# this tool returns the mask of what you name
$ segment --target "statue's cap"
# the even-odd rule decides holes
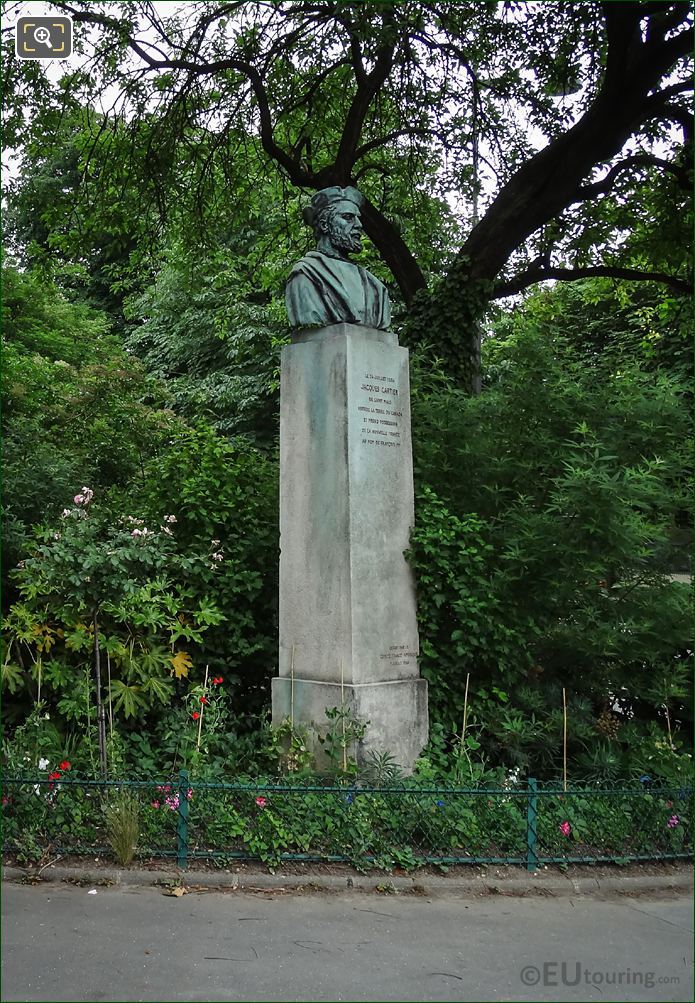
[[[354,203],[359,209],[364,204],[364,198],[356,188],[351,186],[345,187],[334,186],[318,191],[312,198],[310,204],[303,209],[303,219],[308,225],[313,226],[316,219],[323,210],[334,202],[347,201]]]

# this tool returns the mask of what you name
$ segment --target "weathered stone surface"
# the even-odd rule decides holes
[[[355,757],[358,762],[364,762],[370,752],[387,752],[408,771],[428,741],[427,682],[420,678],[354,685],[295,678],[293,687],[290,678],[282,677],[272,680],[273,721],[277,724],[292,716],[295,723],[307,728],[309,744],[314,748],[316,765],[320,768],[329,765],[318,742],[318,734],[325,734],[327,723],[324,709],[343,705],[349,707],[352,715],[359,721],[370,722],[363,740],[349,749],[349,755]]]
[[[273,718],[276,724],[290,714],[289,677],[293,669],[295,682],[294,720],[324,729],[323,709],[341,704],[341,690],[359,718],[372,720],[360,753],[372,748],[388,751],[408,768],[427,740],[426,682],[419,679],[415,592],[412,573],[404,557],[414,516],[407,349],[399,347],[394,334],[353,325],[338,324],[297,336],[293,344],[283,349],[281,382],[280,627],[279,679],[273,682]]]

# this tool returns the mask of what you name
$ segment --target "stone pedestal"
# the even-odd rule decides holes
[[[371,722],[356,754],[361,761],[370,750],[389,753],[408,770],[427,741],[427,684],[417,673],[418,639],[413,575],[404,557],[413,520],[413,490],[407,350],[398,346],[396,335],[356,325],[340,324],[301,334],[283,350],[281,375],[280,572],[280,633],[279,676],[272,684],[273,721],[276,725],[288,717],[309,729],[311,742],[326,729],[325,708],[347,704],[356,718]]]

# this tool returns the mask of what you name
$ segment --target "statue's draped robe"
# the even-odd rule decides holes
[[[310,251],[293,267],[287,283],[285,297],[288,316],[292,327],[322,327],[343,322],[363,325],[386,331],[390,324],[390,305],[387,291],[384,285],[364,268],[347,260],[330,256],[317,251]]]

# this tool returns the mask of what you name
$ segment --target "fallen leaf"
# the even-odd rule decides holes
[[[166,890],[163,894],[170,897],[181,897],[187,893],[187,889],[186,889],[181,886],[178,886],[171,889]]]

